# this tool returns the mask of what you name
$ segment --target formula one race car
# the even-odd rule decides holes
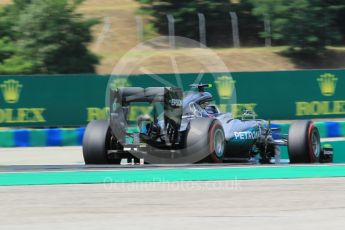
[[[301,120],[295,122],[290,126],[288,134],[277,134],[281,138],[273,139],[272,132],[280,131],[270,127],[270,122],[255,118],[255,114],[251,111],[244,111],[242,119],[234,119],[230,113],[221,113],[216,106],[212,104],[213,98],[209,92],[204,92],[209,84],[192,84],[193,91],[184,94],[180,88],[166,87],[126,87],[110,90],[109,97],[110,112],[108,121],[98,120],[90,122],[86,129],[83,140],[83,155],[86,164],[119,164],[123,158],[139,160],[143,158],[146,163],[161,164],[211,162],[247,161],[254,158],[259,159],[259,163],[271,163],[279,151],[279,146],[287,146],[288,150],[290,163],[305,163],[328,162],[332,161],[332,149],[322,149],[320,143],[320,136],[318,130],[311,121]],[[138,117],[134,130],[128,121],[131,104],[144,103],[153,107],[151,115],[144,114]]]

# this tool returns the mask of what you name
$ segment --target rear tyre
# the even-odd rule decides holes
[[[83,155],[85,164],[119,164],[122,159],[109,159],[107,152],[111,149],[112,137],[108,121],[100,120],[96,120],[89,123],[86,128],[83,139]]]
[[[225,147],[225,136],[224,131],[219,121],[214,119],[206,118],[200,118],[196,119],[190,121],[190,128],[187,135],[186,148],[187,152],[200,152],[206,157],[199,162],[201,163],[208,163],[210,162],[219,163],[223,162],[224,151]]]
[[[288,151],[289,155],[290,163],[314,163],[319,161],[320,152],[321,148],[320,143],[320,137],[318,129],[314,125],[311,121],[300,120],[295,122],[291,125],[289,129],[288,140]]]

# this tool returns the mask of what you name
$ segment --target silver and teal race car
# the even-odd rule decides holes
[[[208,162],[242,162],[257,158],[259,163],[272,163],[279,153],[280,146],[287,146],[288,150],[290,163],[301,163],[332,162],[332,149],[322,149],[320,143],[320,136],[318,130],[311,121],[302,120],[296,121],[290,126],[288,133],[284,134],[275,129],[271,128],[270,122],[255,118],[255,114],[250,111],[244,111],[242,119],[234,119],[231,114],[222,112],[212,103],[213,99],[212,95],[204,90],[210,85],[206,84],[194,84],[191,91],[184,94],[180,88],[164,87],[126,87],[110,90],[109,97],[109,119],[93,121],[87,125],[83,140],[83,155],[86,164],[119,164],[123,158],[138,160],[143,159],[146,163],[157,164],[186,164]],[[150,114],[142,114],[134,124],[128,121],[131,105],[140,103],[153,107]],[[273,131],[278,135],[278,140],[272,137]]]

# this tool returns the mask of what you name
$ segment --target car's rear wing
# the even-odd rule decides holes
[[[127,120],[129,108],[131,103],[141,102],[154,103],[163,103],[164,111],[164,129],[171,129],[178,131],[180,127],[181,123],[182,115],[182,107],[183,93],[180,88],[166,87],[150,87],[146,88],[138,87],[123,87],[121,88],[117,88],[114,90],[110,90],[109,100],[110,110],[110,123],[113,134],[115,134],[118,139],[121,138],[125,138],[127,127]],[[154,108],[154,115],[153,120],[156,120],[157,118],[156,110]]]

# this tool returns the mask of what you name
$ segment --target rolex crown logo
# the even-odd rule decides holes
[[[334,95],[336,88],[336,84],[338,79],[335,76],[335,75],[328,73],[326,73],[322,75],[317,79],[319,83],[319,85],[322,95],[326,96],[330,96]]]
[[[20,95],[22,87],[22,86],[18,81],[11,79],[3,82],[0,86],[4,100],[8,103],[14,103],[18,102]]]
[[[218,92],[221,98],[231,98],[235,88],[235,83],[236,83],[231,76],[227,76],[226,75],[219,77],[215,82],[217,86]]]
[[[113,90],[117,89],[115,88],[124,87],[129,87],[130,85],[127,79],[128,78],[116,78],[112,80],[110,84],[110,88]]]

